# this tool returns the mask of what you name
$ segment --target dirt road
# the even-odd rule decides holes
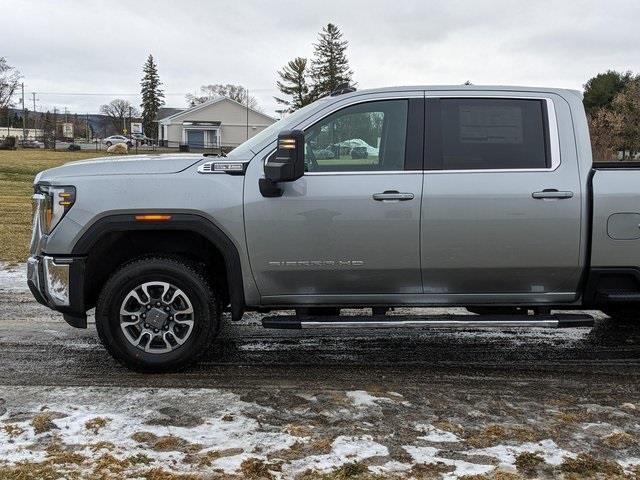
[[[21,271],[0,270],[0,476],[47,469],[71,476],[125,476],[182,475],[267,478],[350,478],[459,478],[469,474],[487,478],[550,478],[597,475],[634,479],[640,470],[640,325],[616,325],[600,314],[596,328],[556,330],[376,331],[264,331],[259,325],[260,316],[248,316],[239,324],[227,324],[206,361],[184,373],[167,375],[139,375],[119,367],[100,346],[92,324],[88,330],[72,330],[55,314],[36,304],[21,283]]]

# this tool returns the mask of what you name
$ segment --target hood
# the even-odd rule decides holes
[[[156,174],[169,174],[179,172],[204,159],[201,154],[156,154],[154,155],[133,155],[98,158],[67,163],[61,166],[43,171],[36,176],[35,183],[40,181],[68,177],[106,175],[133,175]]]

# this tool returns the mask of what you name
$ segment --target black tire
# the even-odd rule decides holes
[[[103,287],[96,306],[96,325],[99,337],[108,352],[121,364],[133,370],[144,372],[164,372],[181,370],[194,363],[209,349],[219,330],[222,310],[210,284],[194,266],[175,259],[162,257],[151,257],[132,261],[119,268],[109,279]],[[176,286],[186,294],[193,308],[193,328],[185,342],[166,353],[149,353],[134,345],[126,338],[120,325],[120,306],[129,292],[145,282],[166,282]]]
[[[108,147],[110,147],[112,144],[112,142],[108,141],[104,144]]]

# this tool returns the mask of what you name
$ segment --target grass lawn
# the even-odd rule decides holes
[[[105,156],[105,152],[65,152],[51,151],[42,149],[20,150],[12,151],[0,151],[0,261],[11,263],[23,262],[27,259],[31,232],[31,196],[33,192],[33,179],[38,172],[71,161]]]

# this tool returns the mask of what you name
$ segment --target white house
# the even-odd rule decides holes
[[[182,110],[166,108],[159,110],[157,121],[159,125],[158,132],[160,144],[171,147],[186,145],[193,149],[228,147],[235,147],[256,134],[276,121],[276,119],[226,97],[218,97],[190,108]]]

